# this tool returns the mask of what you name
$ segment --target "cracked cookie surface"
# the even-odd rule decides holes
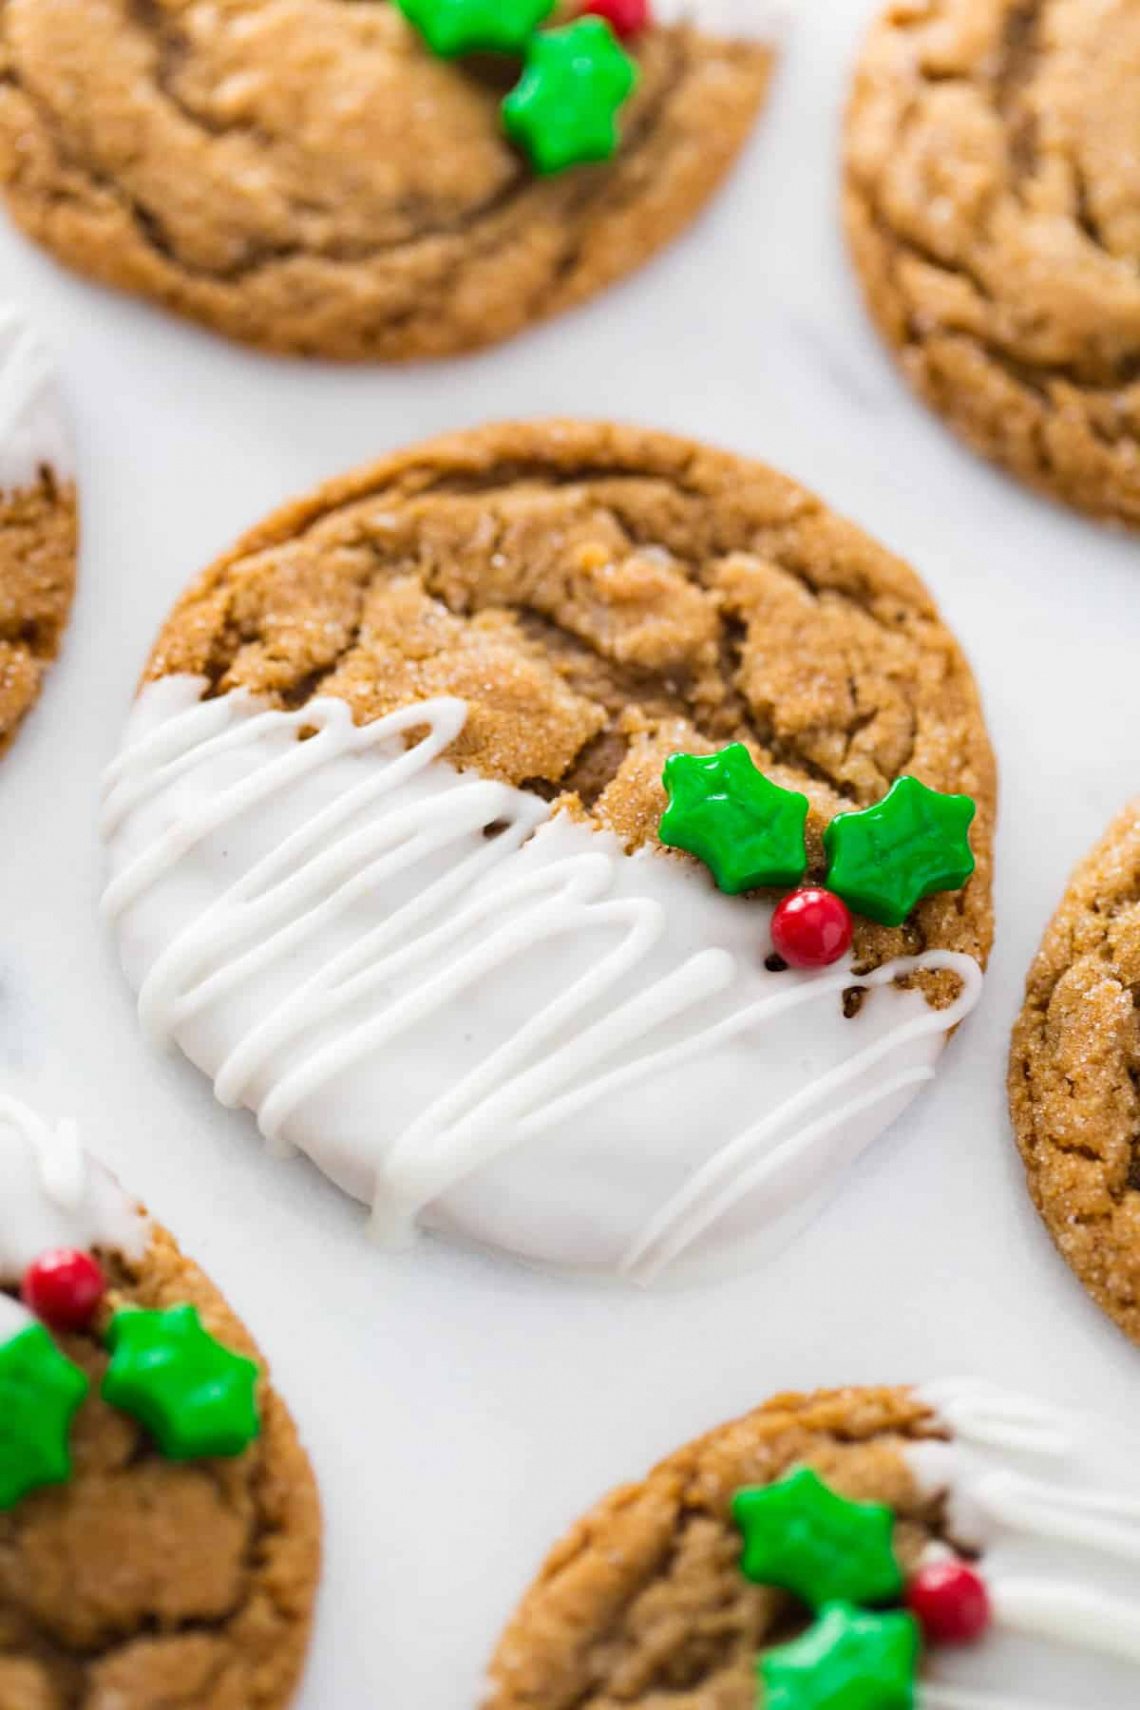
[[[1134,1341],[1140,1343],[1140,1035],[1136,996],[1140,988],[1140,803],[1135,803],[1112,824],[1104,838],[1077,868],[1028,975],[1024,1007],[1014,1029],[1009,1078],[1011,1116],[1032,1196],[1059,1251],[1096,1301]]]
[[[1127,0],[895,0],[871,32],[857,73],[846,130],[846,220],[854,258],[874,318],[915,388],[973,447],[1052,496],[1107,519],[1140,524],[1140,124],[1134,91],[1140,67],[1140,3]]]
[[[94,1334],[58,1334],[58,1345],[91,1379],[91,1391],[78,1415],[71,1442],[75,1472],[68,1484],[36,1492],[0,1517],[0,1707],[15,1710],[273,1710],[290,1702],[303,1665],[319,1563],[319,1511],[312,1474],[283,1403],[264,1377],[260,1387],[261,1435],[236,1459],[168,1462],[135,1419],[103,1402],[96,1391],[109,1357]],[[161,1309],[188,1302],[198,1307],[204,1326],[237,1353],[258,1358],[252,1339],[210,1282],[160,1228],[140,1261],[118,1256],[104,1260],[113,1305]]]
[[[757,1701],[756,1654],[795,1637],[807,1625],[802,1607],[789,1594],[747,1581],[739,1571],[740,1535],[729,1513],[733,1493],[742,1486],[769,1484],[798,1465],[808,1465],[849,1500],[884,1502],[897,1512],[894,1541],[901,1565],[910,1570],[938,1532],[938,1504],[921,1492],[901,1451],[938,1429],[927,1407],[907,1390],[883,1388],[782,1396],[682,1449],[658,1466],[642,1483],[619,1488],[582,1519],[551,1553],[500,1642],[491,1666],[484,1710],[616,1710],[617,1705],[675,1705],[696,1710],[752,1710]]]
[[[79,272],[151,298],[235,338],[280,351],[352,359],[397,359],[447,355],[497,341],[577,302],[636,267],[684,226],[723,177],[750,130],[766,88],[771,52],[760,43],[706,40],[687,27],[652,29],[636,45],[643,81],[624,115],[624,143],[615,162],[538,180],[502,135],[498,110],[514,62],[446,62],[433,58],[393,4],[378,0],[5,0],[0,7],[0,181],[19,225]]]
[[[984,965],[992,939],[991,884],[995,766],[972,673],[924,587],[909,568],[794,483],[765,467],[664,434],[585,423],[548,422],[497,426],[437,440],[359,470],[276,514],[206,572],[175,607],[147,667],[150,680],[176,673],[208,677],[213,694],[246,687],[276,705],[297,708],[317,693],[345,699],[360,723],[432,696],[453,695],[468,703],[467,724],[447,753],[459,766],[532,791],[619,837],[628,852],[657,842],[664,760],[674,751],[707,752],[741,739],[776,782],[808,794],[812,873],[823,873],[822,831],[834,813],[876,802],[902,772],[976,800],[975,875],[962,891],[927,897],[899,929],[857,921],[856,952],[866,967],[931,947],[966,952]]]

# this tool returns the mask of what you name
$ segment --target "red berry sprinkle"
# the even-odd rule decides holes
[[[906,1593],[907,1605],[920,1622],[927,1640],[934,1644],[969,1644],[980,1638],[990,1624],[991,1610],[989,1596],[984,1582],[972,1568],[960,1560],[950,1559],[931,1562],[919,1569],[909,1582]]]
[[[615,33],[620,39],[630,39],[649,27],[651,20],[649,0],[583,0],[578,10],[581,14],[598,16],[609,22]]]
[[[44,1252],[29,1266],[24,1275],[21,1293],[25,1303],[33,1313],[51,1327],[63,1331],[83,1330],[90,1325],[106,1287],[104,1275],[97,1261],[89,1253],[71,1249],[58,1249]]]
[[[772,941],[777,954],[791,967],[803,969],[823,968],[837,962],[850,948],[853,934],[853,921],[847,906],[837,895],[820,888],[804,888],[791,893],[776,908],[771,924]]]

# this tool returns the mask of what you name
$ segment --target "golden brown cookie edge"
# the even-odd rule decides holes
[[[921,344],[908,338],[908,307],[892,282],[892,267],[901,246],[892,244],[858,180],[851,143],[859,109],[870,93],[878,44],[885,36],[889,19],[885,11],[868,28],[859,51],[847,101],[842,136],[842,217],[850,257],[866,310],[889,356],[918,399],[972,452],[1009,473],[1037,493],[1104,523],[1140,527],[1140,479],[1133,459],[1111,459],[1096,434],[1076,424],[1073,399],[1055,402],[1044,388],[1039,396],[1016,382],[1008,370],[989,359],[982,344],[951,331],[929,332]]]
[[[584,302],[640,269],[684,231],[716,192],[744,148],[767,96],[777,53],[774,44],[717,40],[680,26],[660,31],[695,51],[687,76],[664,92],[663,110],[651,127],[655,145],[665,138],[671,172],[666,196],[660,162],[616,158],[606,190],[607,211],[594,214],[572,246],[573,266],[562,265],[546,292],[519,294],[479,288],[480,314],[453,322],[408,313],[386,330],[364,306],[370,292],[340,286],[338,260],[306,251],[281,263],[282,302],[272,287],[267,304],[220,277],[180,267],[145,234],[146,221],[105,176],[86,177],[81,149],[73,160],[50,123],[33,123],[34,148],[18,121],[11,129],[6,174],[0,122],[0,188],[11,216],[24,233],[79,276],[142,299],[226,337],[272,354],[347,362],[406,362],[462,356],[490,347]],[[675,146],[670,134],[674,110],[691,83],[716,121],[694,147],[683,123]],[[585,186],[597,181],[598,167],[579,168]],[[323,298],[334,312],[315,315],[313,306]]]
[[[36,484],[0,494],[0,578],[4,575],[7,538],[11,574],[31,577],[43,585],[21,593],[21,609],[19,629],[29,628],[31,634],[15,633],[6,640],[0,633],[0,757],[11,747],[21,726],[39,698],[48,670],[59,656],[74,596],[77,569],[79,513],[75,481],[57,482],[53,476],[41,478]],[[29,543],[36,562],[29,565]]]
[[[1140,1345],[1140,1295],[1120,1300],[1121,1288],[1113,1286],[1112,1275],[1140,1283],[1140,1245],[1129,1241],[1103,1240],[1103,1231],[1094,1241],[1087,1226],[1074,1221],[1071,1208],[1044,1177],[1048,1162],[1042,1163],[1041,1150],[1050,1140],[1041,1130],[1035,1100],[1034,1060],[1038,1053],[1049,1055],[1045,1041],[1052,995],[1073,963],[1073,917],[1092,911],[1085,894],[1098,892],[1107,869],[1127,850],[1133,851],[1135,872],[1140,876],[1140,798],[1111,822],[1106,832],[1074,868],[1026,976],[1023,1004],[1012,1030],[1007,1079],[1008,1102],[1014,1138],[1023,1163],[1029,1194],[1057,1251],[1091,1297],[1131,1340]],[[1111,881],[1104,885],[1102,894],[1112,892]]]

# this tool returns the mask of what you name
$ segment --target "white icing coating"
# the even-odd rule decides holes
[[[19,1100],[0,1092],[0,1286],[11,1287],[19,1283],[28,1265],[43,1251],[61,1246],[87,1250],[96,1247],[138,1258],[144,1253],[149,1239],[149,1223],[108,1172],[83,1152],[73,1123],[64,1121],[53,1127]]]
[[[976,1647],[931,1649],[918,1702],[922,1710],[1133,1710],[1140,1701],[1140,1440],[1130,1440],[1093,1419],[1026,1399],[979,1380],[939,1382],[918,1391],[951,1437],[908,1446],[904,1453],[923,1491],[945,1496],[948,1531],[956,1544],[980,1554],[978,1568],[990,1592],[995,1624]]]
[[[52,360],[40,338],[18,309],[7,303],[0,306],[0,491],[17,489],[34,484],[41,466],[48,465],[62,480],[70,479],[75,469],[69,423]]]
[[[653,0],[652,13],[654,21],[663,25],[690,24],[706,35],[731,40],[773,42],[782,36],[790,21],[791,0]]]
[[[373,1205],[376,1233],[406,1241],[418,1222],[535,1262],[649,1280],[666,1266],[733,1263],[788,1235],[930,1075],[947,1031],[977,1002],[982,976],[972,959],[935,951],[857,982],[848,962],[820,976],[765,969],[770,905],[722,895],[693,865],[648,850],[628,858],[615,838],[552,812],[534,795],[457,770],[440,757],[467,716],[461,701],[426,702],[357,728],[342,701],[322,697],[296,712],[267,711],[242,692],[202,702],[202,680],[172,677],[148,686],[135,707],[123,751],[108,773],[104,827],[111,872],[105,899],[148,1032],[175,1041],[213,1080],[223,1103],[249,1106],[274,1149],[302,1149],[346,1191]],[[954,1007],[940,1012],[890,981],[915,967],[953,969],[964,988]],[[872,987],[857,1018],[844,1019],[840,993],[853,983]]]

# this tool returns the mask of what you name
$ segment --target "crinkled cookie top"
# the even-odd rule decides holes
[[[283,351],[357,359],[439,356],[490,343],[580,300],[635,267],[682,227],[716,186],[745,140],[764,94],[772,54],[762,43],[707,40],[686,27],[651,29],[635,43],[641,86],[623,113],[623,144],[616,161],[541,179],[505,138],[498,106],[520,69],[515,59],[438,60],[389,0],[8,0],[0,10],[0,185],[23,228],[78,271],[149,297],[237,338]]]
[[[856,259],[875,318],[922,395],[978,448],[1060,499],[1111,518],[1140,523],[1140,111],[1135,96],[1140,70],[1139,0],[900,0],[888,7],[868,39],[853,93],[847,129],[847,218]]]
[[[147,675],[204,674],[213,694],[246,687],[279,706],[298,707],[318,693],[343,697],[361,722],[431,696],[454,695],[468,703],[467,724],[449,754],[457,764],[535,792],[616,833],[629,851],[653,843],[665,800],[660,772],[672,751],[708,752],[739,739],[779,784],[804,790],[813,805],[808,831],[814,872],[822,872],[822,829],[835,812],[876,802],[901,773],[976,799],[976,875],[962,891],[928,897],[899,930],[859,921],[857,948],[868,964],[933,947],[965,951],[984,963],[992,936],[990,883],[996,773],[974,682],[959,648],[914,572],[795,484],[762,466],[658,433],[553,421],[494,427],[435,441],[361,469],[276,514],[202,576],[177,606],[156,644]]]

